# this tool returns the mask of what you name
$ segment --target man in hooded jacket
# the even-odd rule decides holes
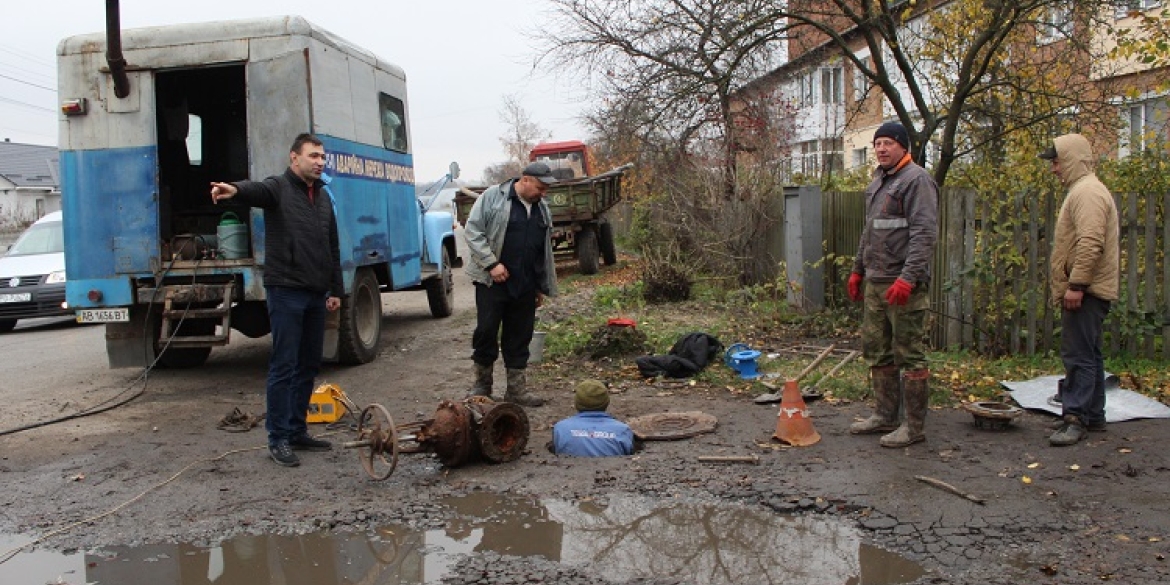
[[[1062,423],[1049,440],[1053,446],[1073,445],[1084,438],[1088,430],[1105,430],[1104,367],[1101,340],[1103,322],[1119,292],[1119,219],[1114,197],[1093,172],[1094,157],[1089,141],[1079,133],[1059,136],[1039,157],[1051,161],[1051,169],[1068,191],[1058,214],[1050,263],[1050,287],[1052,300],[1062,308],[1061,356],[1066,371],[1061,393]]]

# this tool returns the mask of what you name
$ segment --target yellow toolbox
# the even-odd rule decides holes
[[[311,396],[306,419],[307,423],[333,423],[341,419],[347,412],[345,393],[335,384],[323,384],[314,390]]]

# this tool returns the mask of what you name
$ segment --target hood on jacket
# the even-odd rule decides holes
[[[1056,152],[1056,159],[1060,165],[1059,180],[1066,186],[1070,185],[1082,177],[1093,173],[1094,160],[1091,145],[1085,137],[1079,134],[1066,134],[1054,139],[1054,148]]]

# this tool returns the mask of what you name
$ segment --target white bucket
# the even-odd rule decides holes
[[[529,347],[530,357],[529,355],[528,363],[532,364],[541,363],[543,359],[543,354],[545,342],[546,332],[540,331],[534,331]]]

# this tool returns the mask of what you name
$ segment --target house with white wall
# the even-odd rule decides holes
[[[0,232],[18,231],[48,213],[61,209],[61,197],[57,147],[15,143],[4,141],[0,143]]]
[[[898,119],[889,101],[876,90],[835,42],[815,32],[791,36],[788,49],[790,60],[746,85],[742,95],[767,94],[788,101],[796,113],[795,132],[786,138],[792,162],[784,167],[789,179],[797,175],[823,177],[836,171],[870,167],[875,163],[871,146],[873,133],[882,122]],[[1099,152],[1107,156],[1123,157],[1156,144],[1170,144],[1170,87],[1167,68],[1130,59],[1097,58],[1082,75],[1087,75],[1097,96],[1116,105],[1119,117],[1117,125],[1086,128]],[[1061,53],[1074,34],[1088,34],[1093,43],[1093,55],[1108,55],[1118,29],[1134,35],[1137,17],[1159,13],[1167,0],[1126,0],[1126,6],[1107,7],[1108,12],[1090,21],[1073,17],[1072,5],[1055,4],[1037,18],[1034,43],[1023,54],[1042,60]],[[912,56],[921,40],[929,35],[929,15],[947,12],[952,6],[946,1],[931,6],[931,12],[904,13],[899,41]],[[920,88],[934,103],[945,104],[948,97],[943,88],[933,87],[935,78],[951,78],[953,64],[918,58],[913,64],[919,71]],[[847,20],[840,21],[840,32],[854,58],[861,61],[871,60],[871,50]],[[908,87],[896,68],[890,68],[892,85],[907,96]],[[937,160],[938,151],[927,144],[927,161]],[[803,0],[814,7],[827,0]],[[1076,117],[1076,111],[1061,113],[1062,118]],[[884,54],[887,64],[892,55]]]

